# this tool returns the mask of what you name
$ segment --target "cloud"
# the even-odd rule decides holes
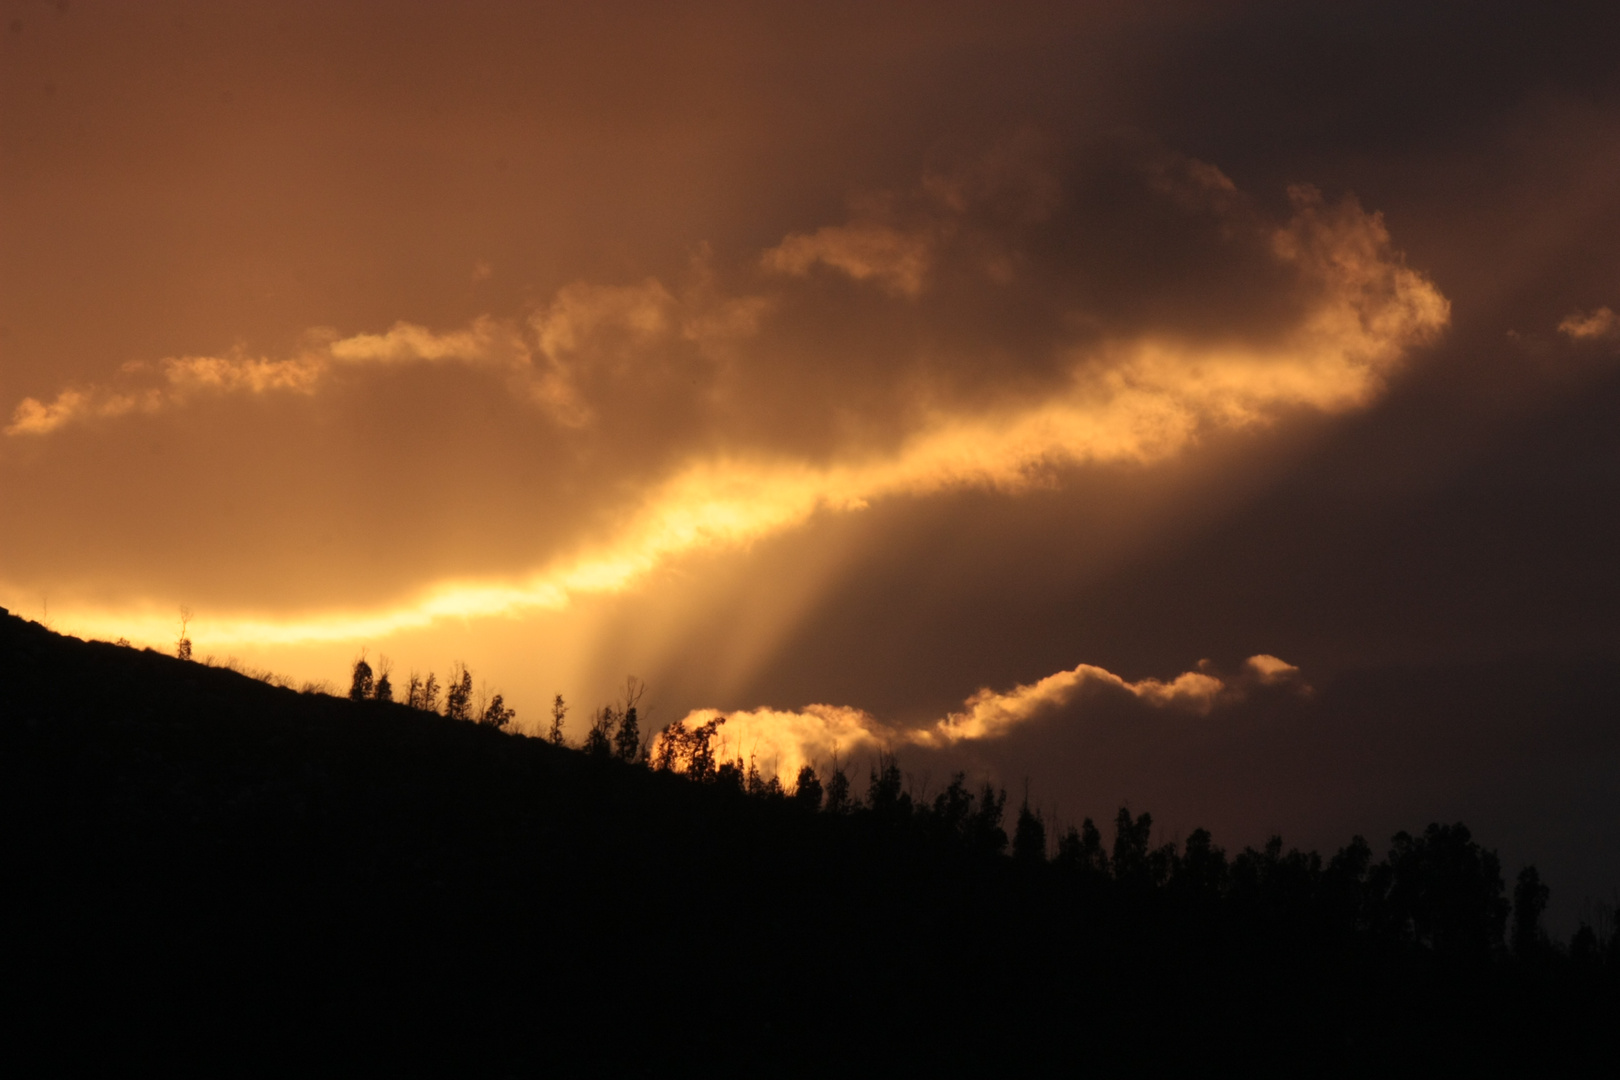
[[[1292,409],[1337,413],[1369,403],[1412,349],[1432,340],[1449,322],[1448,300],[1395,251],[1382,219],[1349,199],[1330,205],[1312,188],[1292,189],[1293,215],[1264,234],[1266,257],[1290,276],[1305,299],[1291,323],[1255,338],[1212,339],[1149,328],[1060,348],[1058,373],[1033,395],[968,402],[916,398],[903,415],[883,418],[893,437],[872,448],[858,443],[816,455],[767,444],[703,452],[649,441],[647,423],[669,424],[667,413],[699,407],[687,384],[711,387],[736,369],[746,378],[778,340],[760,328],[772,306],[702,283],[679,297],[654,278],[629,286],[570,284],[528,318],[527,329],[484,317],[448,335],[401,322],[384,334],[340,338],[299,360],[193,359],[164,362],[171,391],[155,397],[68,395],[51,407],[25,401],[9,433],[44,433],[78,415],[110,415],[171,404],[194,390],[311,392],[335,362],[358,368],[414,362],[453,363],[500,370],[566,428],[583,429],[600,414],[672,462],[626,493],[594,519],[605,523],[519,577],[442,582],[383,610],[314,613],[275,621],[249,616],[213,620],[218,641],[368,639],[447,617],[513,616],[531,609],[562,609],[576,594],[621,591],[661,564],[694,552],[742,547],[805,524],[817,513],[856,511],[878,500],[972,487],[1014,492],[1048,482],[1053,470],[1099,463],[1151,465],[1181,454],[1211,432],[1269,425]],[[731,349],[746,348],[731,369],[707,361],[729,333]],[[803,415],[840,404],[805,395],[786,404]],[[1226,191],[1201,173],[1197,187]],[[760,405],[742,394],[743,417]],[[630,411],[639,392],[644,413]]]
[[[561,289],[549,305],[529,318],[539,352],[546,360],[546,369],[538,374],[530,386],[531,395],[565,425],[578,427],[592,421],[597,409],[587,401],[586,383],[603,369],[622,377],[670,333],[675,321],[677,301],[661,282],[650,278],[636,286],[610,286],[578,282]]]
[[[446,362],[480,366],[525,366],[529,361],[528,351],[516,327],[486,315],[477,317],[466,329],[445,333],[437,333],[416,324],[400,321],[383,334],[363,334],[332,340],[326,351],[334,361],[352,364],[395,364],[421,362]]]
[[[313,395],[336,369],[386,369],[415,364],[439,364],[506,373],[517,397],[537,403],[565,427],[582,427],[593,419],[598,408],[588,400],[594,378],[604,373],[619,381],[643,374],[662,343],[675,339],[698,345],[752,335],[770,304],[766,298],[695,295],[682,304],[655,278],[637,285],[617,286],[577,282],[561,288],[552,300],[521,321],[480,315],[464,328],[441,333],[415,323],[399,321],[385,332],[340,336],[328,328],[312,328],[305,335],[310,343],[299,355],[286,359],[191,356],[125,365],[120,374],[127,381],[158,373],[161,386],[127,389],[111,384],[64,389],[50,405],[28,397],[16,407],[7,435],[47,435],[74,421],[156,412],[187,403],[198,391],[261,394],[278,390]]]
[[[1575,340],[1599,340],[1613,338],[1620,338],[1620,316],[1607,306],[1597,308],[1587,313],[1576,312],[1569,315],[1559,323],[1558,330]]]
[[[263,394],[269,392],[313,393],[326,368],[322,358],[309,356],[280,360],[258,358],[191,356],[165,359],[158,364],[159,385],[122,390],[110,385],[63,389],[49,405],[27,397],[14,409],[12,421],[3,431],[7,436],[43,436],[78,421],[121,417],[135,413],[152,414],[184,402],[202,392]],[[122,372],[127,376],[150,372],[148,364],[126,364]]]
[[[277,361],[246,358],[190,357],[165,359],[161,365],[165,380],[172,389],[172,400],[179,400],[201,389],[223,393],[242,392],[257,394],[278,391],[312,394],[327,368],[320,357],[305,356],[297,358]]]
[[[767,270],[802,277],[819,263],[840,271],[857,281],[871,281],[894,295],[915,298],[923,292],[931,260],[931,243],[925,235],[906,233],[889,226],[875,223],[856,223],[823,227],[811,234],[792,234],[761,256],[761,263]]]
[[[937,749],[963,742],[1001,738],[1026,723],[1074,704],[1088,687],[1108,687],[1128,694],[1149,707],[1180,710],[1207,716],[1217,705],[1240,700],[1253,685],[1301,684],[1298,668],[1267,654],[1249,658],[1235,677],[1225,678],[1209,673],[1207,663],[1167,681],[1149,678],[1132,682],[1102,668],[1085,663],[1004,693],[982,688],[967,699],[963,708],[919,729],[889,724],[858,708],[816,704],[795,712],[765,708],[727,713],[716,709],[696,709],[682,719],[688,729],[722,717],[725,721],[720,729],[722,758],[752,758],[763,772],[791,779],[804,764],[820,765],[834,758],[909,745]]]

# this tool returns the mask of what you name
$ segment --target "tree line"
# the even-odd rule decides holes
[[[1181,843],[1152,844],[1152,814],[1118,809],[1110,841],[1091,818],[1059,830],[1025,798],[1007,829],[1007,791],[987,781],[973,786],[960,771],[931,799],[908,790],[897,755],[881,750],[869,765],[865,794],[857,794],[849,763],[834,755],[824,777],[812,764],[803,764],[790,786],[764,774],[753,757],[726,756],[721,741],[726,718],[674,722],[655,732],[644,731],[639,707],[646,685],[631,676],[618,702],[594,710],[579,752],[757,799],[901,833],[976,856],[1001,859],[1081,893],[1241,911],[1252,917],[1309,922],[1338,936],[1415,947],[1438,956],[1458,958],[1512,957],[1527,964],[1562,960],[1620,970],[1620,942],[1613,905],[1598,903],[1567,944],[1555,943],[1541,924],[1551,892],[1534,866],[1523,867],[1509,893],[1497,852],[1481,847],[1464,824],[1431,824],[1421,833],[1398,832],[1381,860],[1359,834],[1331,857],[1288,848],[1279,836],[1230,856],[1205,829],[1196,829]],[[471,672],[458,661],[442,690],[434,673],[410,675],[403,703],[417,709],[507,730],[516,714],[499,693],[474,695]],[[363,656],[353,664],[350,699],[393,701],[389,662],[384,656],[375,670]],[[569,707],[560,693],[554,696],[545,741],[566,748],[565,720]]]
[[[480,691],[475,695],[471,671],[459,660],[452,667],[447,683],[441,688],[435,673],[430,671],[423,678],[413,671],[409,675],[402,704],[417,710],[441,714],[450,719],[476,722],[505,730],[516,717],[516,710],[506,705],[502,694]],[[379,666],[374,670],[363,654],[353,664],[348,698],[354,701],[395,701],[391,677],[391,664],[387,657],[379,657]]]

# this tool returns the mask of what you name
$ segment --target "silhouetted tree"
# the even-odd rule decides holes
[[[1247,848],[1234,859],[1231,867],[1232,895],[1241,903],[1258,912],[1262,917],[1276,919],[1313,910],[1322,876],[1321,856],[1314,852],[1305,853],[1293,848],[1284,851],[1282,837],[1273,835],[1261,850]]]
[[[748,760],[744,783],[744,787],[748,794],[758,797],[764,797],[767,790],[767,784],[757,765],[754,755],[751,753]]]
[[[551,709],[551,724],[547,734],[547,739],[552,745],[561,746],[565,744],[565,738],[563,729],[565,716],[568,710],[562,694],[556,693]]]
[[[974,797],[966,786],[965,773],[956,772],[945,789],[935,796],[927,819],[929,828],[945,839],[959,841],[965,836],[974,805]]]
[[[374,686],[373,693],[375,700],[389,702],[393,701],[393,689],[390,677],[392,666],[391,662],[386,655],[380,655],[376,681]]]
[[[977,798],[975,809],[966,822],[965,838],[973,848],[999,854],[1007,848],[1008,838],[1002,824],[1006,795],[1004,789],[998,792],[987,780]]]
[[[852,808],[851,784],[844,766],[839,761],[835,750],[832,760],[832,773],[825,786],[825,799],[824,808],[826,812],[834,814],[845,814]]]
[[[1038,812],[1033,812],[1026,797],[1020,808],[1014,831],[1012,854],[1015,861],[1028,864],[1044,863],[1046,859],[1046,831],[1044,822]]]
[[[413,671],[409,678],[406,703],[409,707],[428,712],[437,712],[440,690],[435,674],[430,671],[424,679],[420,678]]]
[[[1122,806],[1116,816],[1116,831],[1112,849],[1111,868],[1114,879],[1123,882],[1140,883],[1152,881],[1148,863],[1148,851],[1152,822],[1151,814],[1144,813],[1134,820],[1128,808]]]
[[[793,803],[801,808],[812,811],[820,809],[823,793],[822,785],[813,767],[807,763],[799,771],[792,797]]]
[[[1523,960],[1543,953],[1548,946],[1547,937],[1541,926],[1540,921],[1550,898],[1550,890],[1541,880],[1535,866],[1525,866],[1518,876],[1513,894],[1512,929],[1511,941],[1513,952]]]
[[[635,762],[641,758],[643,750],[641,742],[637,704],[645,692],[645,685],[632,676],[627,678],[621,717],[613,743],[616,756],[627,762]]]
[[[913,803],[908,793],[904,792],[902,774],[895,755],[881,750],[870,772],[866,807],[880,820],[902,821],[910,817]]]
[[[613,754],[613,736],[621,718],[612,706],[603,706],[594,716],[584,742],[584,750],[593,756],[608,757]]]
[[[1321,901],[1328,919],[1340,932],[1349,933],[1365,932],[1386,921],[1379,914],[1380,903],[1373,895],[1382,887],[1374,883],[1371,847],[1362,836],[1357,835],[1331,859],[1321,879]]]
[[[455,720],[467,720],[471,718],[473,686],[470,672],[464,663],[458,661],[452,669],[445,696],[445,717]]]
[[[628,762],[634,762],[640,757],[641,745],[638,714],[635,706],[631,706],[624,711],[622,720],[614,737],[614,750],[617,757]]]
[[[361,655],[355,662],[352,669],[352,677],[349,698],[354,701],[363,701],[373,697],[374,691],[373,669],[367,662],[363,651]]]
[[[1419,838],[1403,832],[1396,834],[1388,860],[1391,873],[1388,902],[1398,932],[1445,955],[1486,955],[1502,944],[1508,909],[1497,855],[1477,845],[1461,823],[1449,826],[1431,824]]]
[[[652,763],[654,769],[660,771],[678,771],[697,781],[708,781],[717,774],[714,742],[720,727],[727,722],[724,717],[716,717],[706,722],[689,728],[684,719],[668,726],[660,734]]]
[[[1595,962],[1599,954],[1599,945],[1596,933],[1590,925],[1583,921],[1579,925],[1569,944],[1570,959],[1578,965],[1585,966]]]
[[[1096,878],[1106,878],[1109,871],[1107,854],[1104,849],[1100,832],[1090,817],[1084,819],[1081,829],[1070,827],[1058,842],[1057,863],[1066,869],[1084,876]]]
[[[713,774],[713,781],[716,785],[739,793],[744,790],[745,776],[744,763],[740,757],[722,762]]]
[[[1220,847],[1214,845],[1211,834],[1205,828],[1194,829],[1185,842],[1183,855],[1175,865],[1174,880],[1183,893],[1203,899],[1217,899],[1226,888],[1229,869],[1225,853]]]
[[[718,736],[719,728],[727,722],[725,717],[716,717],[694,728],[687,742],[687,774],[701,781],[712,779],[716,772],[716,755],[714,743]]]
[[[515,710],[505,706],[503,696],[498,693],[493,695],[479,717],[479,722],[493,726],[500,729],[505,729],[516,716]]]
[[[180,660],[189,661],[193,659],[193,648],[192,643],[187,633],[188,624],[192,619],[192,612],[189,606],[181,606],[180,611],[180,631],[176,646],[176,655]]]

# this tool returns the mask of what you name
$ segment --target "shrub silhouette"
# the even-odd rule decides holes
[[[176,645],[176,657],[183,661],[191,661],[193,657],[193,646],[187,632],[188,625],[192,618],[192,610],[188,607],[182,606],[179,613],[180,621],[180,629]]]

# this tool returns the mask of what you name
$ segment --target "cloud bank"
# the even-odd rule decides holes
[[[1156,159],[1130,173],[1145,194],[1210,231],[1211,252],[1234,250],[1289,299],[1280,316],[1257,322],[1243,311],[1218,334],[1164,318],[1103,322],[1054,268],[1041,269],[1038,239],[1064,227],[1054,179],[1036,164],[973,166],[950,181],[929,177],[900,210],[861,211],[850,222],[799,235],[722,271],[706,250],[674,288],[652,277],[630,286],[575,282],[519,318],[483,317],[448,333],[402,322],[381,333],[309,332],[305,349],[291,359],[189,357],[127,367],[114,385],[64,389],[49,405],[29,397],[16,407],[7,434],[14,439],[58,434],[71,423],[124,423],[133,415],[196,407],[231,396],[318,396],[351,379],[384,379],[405,367],[445,367],[497,383],[562,439],[613,447],[642,476],[628,492],[623,474],[602,487],[617,501],[580,518],[598,523],[520,575],[439,581],[382,610],[333,609],[299,618],[215,617],[212,634],[221,642],[367,639],[448,617],[504,616],[565,606],[576,594],[626,589],[651,570],[688,553],[741,547],[800,526],[819,513],[856,511],[879,500],[974,487],[1015,493],[1061,469],[1092,464],[1150,465],[1181,455],[1208,433],[1269,425],[1292,410],[1338,413],[1374,400],[1411,350],[1433,340],[1449,322],[1449,303],[1426,277],[1405,265],[1381,218],[1348,198],[1331,204],[1311,187],[1290,189],[1291,216],[1271,225],[1249,209],[1219,170],[1200,162]],[[940,353],[932,342],[969,303],[986,309],[964,346]],[[1024,323],[999,309],[1034,297],[1046,314],[1041,338],[1017,341]],[[819,263],[871,290],[868,300],[830,295],[810,271]],[[138,633],[139,612],[85,613],[89,632]],[[884,348],[882,367],[851,372],[840,352],[842,348]],[[815,339],[842,320],[854,328],[844,341]],[[819,383],[828,366],[850,377]]]

